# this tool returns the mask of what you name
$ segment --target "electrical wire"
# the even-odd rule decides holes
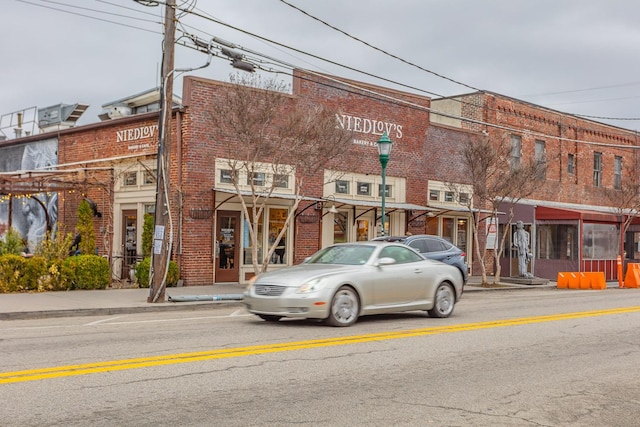
[[[302,13],[312,19],[317,21],[330,28],[343,34],[348,37],[365,45],[377,51],[411,66],[440,78],[476,91],[482,91],[482,90],[472,86],[448,77],[428,69],[406,60],[394,54],[388,52],[365,41],[359,38],[354,36],[349,33],[334,26],[321,19],[314,16],[296,6],[291,4],[284,0],[278,0],[282,3]]]
[[[197,9],[193,7],[190,11],[186,10],[190,14],[224,26],[264,41],[326,62],[394,84],[425,93],[437,96],[441,95],[388,79],[347,66],[295,48],[258,35],[229,24],[223,22],[216,18],[208,16],[193,10]],[[496,127],[493,124],[448,114],[444,114],[431,108],[431,113],[482,125]],[[536,135],[554,139],[558,139],[557,135],[549,135],[536,133]],[[265,55],[236,46],[242,50],[261,56],[268,57]],[[295,66],[291,64],[287,64],[288,67],[302,69],[306,71],[311,71],[306,69]],[[23,0],[16,0],[34,5],[34,3]],[[515,132],[521,132],[521,129],[509,129]],[[119,25],[126,25],[117,22],[107,21]],[[264,70],[273,72],[282,73],[274,70]],[[161,4],[165,4],[163,1],[157,1]],[[583,140],[572,140],[576,142],[580,142]],[[454,97],[450,99],[460,101]],[[582,141],[586,143],[592,143],[589,141]],[[90,18],[98,19],[90,16],[86,16]],[[283,63],[283,61],[277,60],[278,62]],[[136,27],[132,27],[138,29],[144,29]],[[558,112],[561,114],[571,114]],[[580,115],[573,114],[575,117]]]
[[[109,23],[152,33],[157,34],[163,34],[160,32],[119,22],[114,21],[76,12],[36,3],[32,1],[22,0],[16,0],[16,1],[27,4],[73,15]],[[74,8],[121,17],[148,22],[161,25],[162,23],[139,18],[134,18],[129,16],[116,14],[88,8],[47,0],[40,0],[40,1],[59,5]]]

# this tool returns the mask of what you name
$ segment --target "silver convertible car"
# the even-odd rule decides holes
[[[333,326],[351,326],[361,315],[366,315],[418,310],[426,310],[431,317],[448,317],[453,312],[455,304],[463,294],[463,277],[457,268],[441,262],[427,259],[404,244],[375,241],[336,244],[322,249],[299,265],[261,274],[253,278],[243,296],[243,301],[249,311],[267,321],[277,321],[283,318],[301,318],[320,319]]]

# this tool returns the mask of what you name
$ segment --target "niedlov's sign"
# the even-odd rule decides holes
[[[153,138],[156,134],[158,129],[158,125],[152,125],[148,126],[142,126],[135,128],[120,130],[116,131],[116,142],[135,142],[144,139]],[[145,148],[150,146],[150,142],[144,143],[131,144],[127,147],[130,150]]]
[[[337,127],[359,133],[381,136],[386,133],[389,138],[393,140],[398,140],[402,138],[403,134],[403,126],[395,123],[344,114],[336,114],[337,123]],[[375,146],[377,145],[376,141],[370,141],[356,139],[352,140],[354,144]]]

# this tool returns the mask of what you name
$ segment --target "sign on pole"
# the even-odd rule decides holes
[[[487,235],[486,244],[486,249],[495,250],[498,246],[498,219],[495,217],[490,217],[485,220],[486,228],[486,237]]]

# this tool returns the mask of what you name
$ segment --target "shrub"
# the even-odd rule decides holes
[[[49,290],[43,288],[42,281],[47,273],[47,262],[43,257],[37,256],[33,256],[28,258],[25,258],[23,274],[21,280],[21,285],[24,290],[40,291]]]
[[[25,268],[26,258],[13,254],[0,255],[0,292],[4,293],[17,292],[26,290],[23,284],[23,277],[25,273]]]
[[[34,251],[35,255],[44,257],[49,265],[50,264],[56,261],[62,261],[68,256],[73,240],[74,236],[70,233],[65,234],[63,231],[59,230],[54,237],[48,231],[44,239],[39,242]]]
[[[91,254],[95,254],[96,248],[95,234],[93,220],[93,211],[88,201],[85,199],[80,202],[78,209],[78,222],[76,228],[81,237],[79,247],[80,253],[88,255]]]
[[[11,227],[6,232],[3,237],[0,241],[0,255],[6,254],[10,254],[19,255],[24,251],[25,245],[22,237],[18,231],[15,228]]]
[[[149,281],[150,267],[151,257],[145,258],[136,265],[135,272],[136,270],[135,276],[139,287],[144,288],[149,288]],[[169,287],[176,286],[178,282],[179,278],[179,269],[177,263],[173,261],[169,261],[169,268],[166,281],[166,286]]]
[[[144,220],[142,238],[142,253],[143,257],[150,257],[153,241],[154,223],[155,219],[153,215],[147,213],[144,216]]]
[[[108,260],[100,256],[94,255],[79,255],[66,258],[62,264],[62,275],[70,279],[71,285],[70,289],[106,289],[110,282],[110,270]]]
[[[47,269],[45,274],[40,279],[39,286],[39,290],[44,291],[53,291],[68,290],[72,289],[72,281],[68,275],[63,274],[64,269],[62,260],[52,260],[47,263]]]

